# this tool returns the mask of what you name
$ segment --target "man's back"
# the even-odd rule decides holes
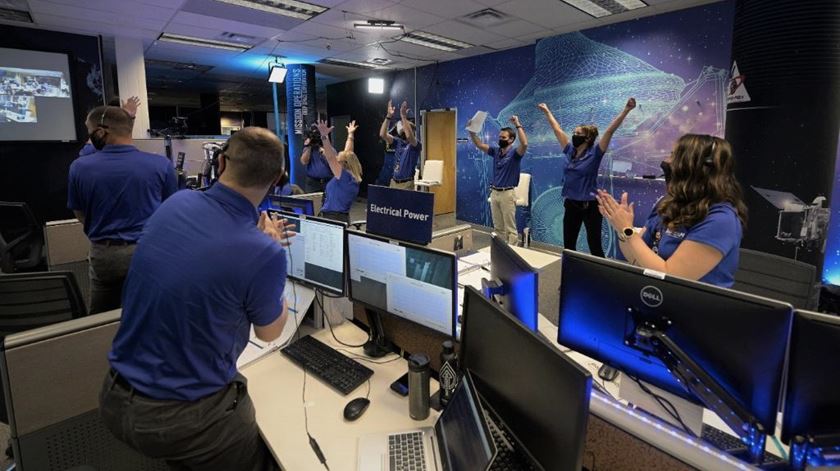
[[[146,221],[163,201],[177,190],[177,179],[171,163],[163,156],[142,152],[130,145],[108,145],[102,151],[77,158],[70,167],[68,208],[85,213],[85,232],[92,241],[111,239],[138,241]]]
[[[250,324],[266,325],[276,320],[282,311],[282,295],[286,270],[284,249],[258,229],[256,208],[243,197],[219,182],[206,192],[182,191],[165,202],[148,222],[145,231],[132,260],[124,290],[122,323],[109,356],[112,366],[138,390],[152,398],[192,401],[212,393],[229,383],[236,372],[235,362],[248,340]]]

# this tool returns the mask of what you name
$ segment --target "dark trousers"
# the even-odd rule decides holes
[[[324,192],[327,184],[330,179],[328,178],[318,179],[307,176],[306,175],[304,187],[306,193]]]
[[[117,438],[143,454],[152,458],[165,460],[172,469],[181,470],[223,471],[236,470],[251,471],[276,470],[280,469],[260,435],[255,420],[255,411],[247,390],[246,379],[238,374],[230,384],[218,392],[193,402],[150,399],[137,392],[111,371],[106,375],[100,395],[100,413],[106,426]]]
[[[343,222],[349,225],[350,221],[350,217],[349,213],[333,212],[328,211],[324,212],[322,211],[319,215],[319,217],[336,221]]]
[[[136,245],[107,245],[103,243],[92,242],[90,249],[89,258],[90,293],[90,315],[119,308],[121,305],[122,289]]]
[[[600,257],[605,257],[601,243],[602,217],[598,209],[598,205],[597,201],[578,201],[567,199],[564,201],[565,213],[563,222],[564,244],[565,249],[575,250],[581,226],[584,225],[586,229],[589,249],[591,254]]]

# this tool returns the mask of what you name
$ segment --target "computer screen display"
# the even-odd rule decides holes
[[[297,198],[290,196],[268,195],[267,197],[268,207],[265,209],[272,209],[280,211],[284,211],[301,215],[314,216],[314,204],[311,199]]]
[[[580,470],[582,465],[591,388],[591,374],[568,358],[557,348],[472,287],[467,287],[464,296],[461,348],[461,366],[471,372],[480,394],[545,470]]]
[[[655,323],[687,355],[762,425],[767,433],[774,433],[779,404],[793,308],[784,303],[706,284],[650,272],[627,264],[566,250],[563,254],[558,325],[558,342],[634,377],[699,404],[699,400],[676,379],[659,359],[627,343],[637,332],[636,327],[646,322]]]
[[[471,471],[486,470],[493,459],[496,452],[496,448],[494,443],[476,391],[469,374],[464,377],[447,406],[443,411],[435,425],[435,430],[438,440],[444,469],[454,471]]]
[[[286,248],[287,264],[287,273],[290,278],[339,294],[344,294],[345,279],[344,274],[344,234],[345,228],[343,223],[285,212],[279,212],[279,217],[285,218],[289,224],[294,224],[297,235],[290,239],[290,245]]]
[[[386,239],[355,231],[347,231],[348,263],[350,298],[377,310],[393,314],[448,335],[454,335],[454,316],[457,299],[457,282],[456,259],[454,254]]]
[[[790,357],[783,415],[782,440],[788,444],[797,435],[807,437],[833,436],[835,446],[840,443],[840,371],[840,317],[836,316],[804,311],[796,311],[794,318],[790,344]]]
[[[491,275],[492,279],[501,283],[502,294],[497,296],[504,308],[532,330],[537,332],[538,306],[538,271],[532,267],[504,241],[497,236],[493,236],[491,243]]]

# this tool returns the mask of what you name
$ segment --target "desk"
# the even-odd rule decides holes
[[[306,409],[308,413],[309,431],[318,442],[332,471],[355,470],[357,465],[357,438],[363,435],[429,426],[433,426],[437,416],[435,410],[425,421],[413,421],[408,414],[408,399],[389,390],[389,385],[407,371],[407,362],[403,359],[383,364],[375,364],[365,361],[359,361],[374,371],[370,384],[370,407],[356,422],[346,422],[342,416],[345,405],[352,399],[365,396],[368,387],[363,385],[347,396],[343,396],[310,375],[306,376]],[[305,434],[303,405],[301,396],[304,376],[300,368],[277,352],[246,366],[241,373],[248,378],[249,392],[255,406],[257,422],[263,437],[279,463],[287,470],[324,470],[309,445]],[[334,327],[335,336],[349,344],[362,344],[368,335],[351,322]],[[362,348],[344,348],[331,337],[329,329],[322,329],[312,336],[336,349],[345,349],[340,353],[362,356]],[[437,383],[432,379],[431,393],[437,392]],[[396,358],[395,354],[374,361],[384,361]],[[309,329],[303,328],[301,334],[305,335]]]

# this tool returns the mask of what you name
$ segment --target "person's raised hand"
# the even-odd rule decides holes
[[[317,119],[317,127],[320,133],[323,138],[327,138],[334,128],[335,127],[328,127],[326,120]]]
[[[358,125],[357,125],[355,120],[352,120],[346,127],[348,134],[352,134],[358,129]]]
[[[393,105],[391,100],[389,100],[387,104],[387,118],[389,118],[390,119],[393,115],[395,111],[395,107]]]
[[[539,103],[536,107],[545,113],[546,113],[550,112],[549,108],[546,103]]]
[[[521,124],[518,116],[517,115],[513,115],[509,120],[513,125],[517,127],[521,126]]]
[[[273,213],[271,220],[280,236],[279,242],[281,246],[288,247],[292,243],[291,239],[298,234],[295,230],[296,226],[293,224],[288,223],[288,219],[277,217],[279,216]]]
[[[122,103],[122,107],[133,119],[136,115],[138,110],[141,103],[139,98],[136,96],[132,96]]]
[[[625,107],[628,111],[634,109],[637,105],[635,98],[632,97],[628,99],[628,100]]]
[[[627,227],[633,227],[634,217],[634,207],[633,203],[628,203],[628,195],[625,191],[621,197],[621,201],[616,201],[611,194],[603,190],[598,190],[596,197],[599,204],[599,211],[602,215],[615,230],[620,231]]]

